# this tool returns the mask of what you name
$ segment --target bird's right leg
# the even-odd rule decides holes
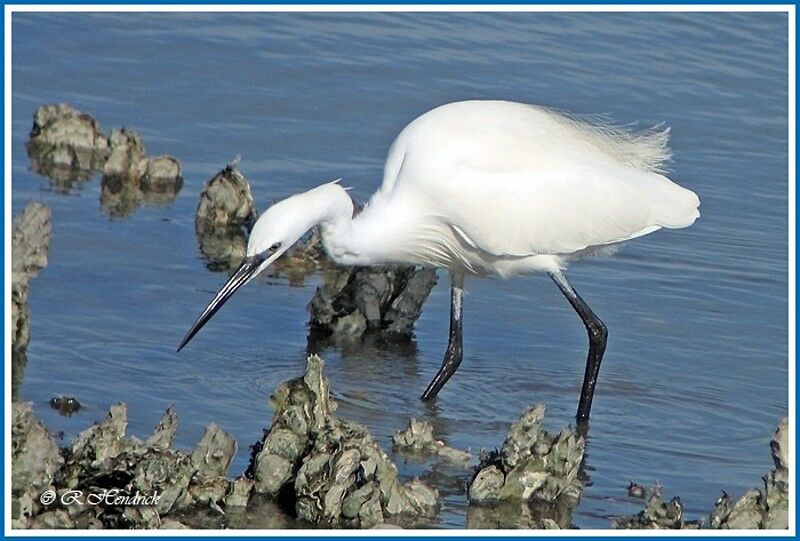
[[[451,273],[451,301],[450,326],[448,344],[441,367],[420,398],[425,401],[435,398],[445,384],[456,371],[462,360],[463,354],[463,329],[462,325],[464,284],[464,275]]]
[[[583,322],[589,336],[589,346],[583,383],[576,417],[578,422],[584,422],[588,420],[600,367],[606,347],[608,333],[606,325],[600,320],[578,294],[561,271],[549,273],[550,277],[557,285],[563,294],[568,300]]]

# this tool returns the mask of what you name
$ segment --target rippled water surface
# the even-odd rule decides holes
[[[672,127],[671,177],[701,195],[703,217],[690,229],[656,233],[628,244],[616,258],[575,263],[568,272],[574,284],[611,330],[593,411],[586,466],[590,481],[573,521],[579,527],[608,527],[612,516],[639,511],[643,504],[626,496],[627,481],[661,482],[667,496],[680,495],[693,519],[710,510],[722,488],[738,497],[771,467],[767,443],[778,420],[787,413],[787,17],[781,14],[15,14],[13,18],[13,213],[37,199],[53,208],[50,264],[31,285],[32,336],[21,394],[52,429],[70,438],[120,400],[128,403],[131,434],[148,434],[168,404],[176,404],[180,419],[179,446],[192,447],[213,420],[241,442],[232,473],[245,469],[247,444],[254,442],[271,416],[265,397],[280,382],[300,374],[305,364],[307,304],[320,277],[293,288],[284,279],[261,280],[243,289],[181,354],[174,353],[180,338],[226,276],[206,269],[195,240],[193,218],[202,184],[238,153],[261,210],[275,199],[342,176],[363,201],[379,184],[384,156],[395,135],[410,120],[436,105],[465,98],[502,98],[547,105],[582,113],[607,113],[617,122],[665,123]],[[365,423],[384,446],[411,415],[427,418],[450,445],[475,450],[499,446],[511,422],[532,402],[548,404],[547,426],[554,430],[573,421],[588,343],[580,321],[547,277],[467,281],[464,363],[433,406],[417,399],[438,367],[447,338],[449,290],[443,274],[416,326],[416,342],[405,350],[323,350],[341,416]],[[96,116],[105,130],[125,125],[141,133],[149,154],[170,153],[182,161],[185,184],[174,204],[143,206],[125,218],[110,218],[100,208],[97,177],[62,193],[31,170],[24,146],[37,105],[64,101]],[[432,480],[447,496],[440,518],[441,527],[464,527],[466,472],[453,471]],[[48,398],[65,392],[78,398],[86,407],[69,419],[47,408]],[[398,460],[403,474],[425,474],[429,467]]]

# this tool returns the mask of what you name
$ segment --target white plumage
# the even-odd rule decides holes
[[[461,311],[464,275],[512,275],[547,271],[581,317],[589,333],[590,347],[577,418],[587,419],[608,331],[561,273],[571,261],[587,255],[612,252],[621,243],[663,228],[682,228],[691,225],[699,215],[699,199],[692,191],[682,188],[662,174],[669,156],[667,128],[635,132],[594,121],[585,121],[547,108],[504,101],[464,101],[441,106],[415,119],[399,135],[389,150],[382,184],[363,211],[353,219],[353,202],[338,182],[328,183],[275,204],[257,220],[248,242],[247,259],[215,297],[181,342],[180,350],[233,293],[268,266],[315,225],[320,226],[325,249],[334,261],[347,265],[398,263],[446,268],[452,275],[451,334],[443,365],[422,398],[433,398],[461,362]]]
[[[476,274],[511,274],[562,269],[573,259],[659,229],[687,227],[699,216],[697,196],[658,173],[669,156],[666,130],[636,133],[581,121],[545,108],[505,101],[467,101],[444,105],[421,116],[403,130],[389,151],[382,186],[353,224],[357,238],[350,241],[351,252],[366,253],[372,262],[387,262],[393,257],[402,262],[444,267]]]

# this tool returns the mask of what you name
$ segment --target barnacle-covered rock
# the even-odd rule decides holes
[[[750,490],[734,503],[731,497],[725,493],[717,502],[709,518],[710,527],[721,529],[787,529],[789,517],[789,485],[790,481],[789,468],[789,430],[788,419],[784,418],[778,426],[769,444],[775,468],[763,478],[763,488]]]
[[[779,425],[770,443],[770,447],[775,468],[763,478],[764,484],[762,489],[750,489],[737,501],[724,491],[708,517],[707,527],[714,529],[788,529],[789,467],[789,447],[788,420],[784,419]],[[654,490],[644,510],[633,516],[620,517],[614,520],[615,527],[630,529],[694,529],[703,525],[702,521],[685,521],[683,515],[683,505],[677,496],[668,502],[661,499],[660,491]]]
[[[700,527],[699,522],[688,522],[684,520],[684,507],[679,497],[675,497],[668,501],[664,501],[658,494],[653,494],[648,500],[646,508],[637,514],[629,517],[622,517],[615,519],[614,524],[617,529],[696,529]]]
[[[12,399],[16,400],[27,362],[26,348],[30,340],[30,312],[28,304],[29,283],[48,262],[48,253],[51,234],[51,212],[48,207],[38,202],[30,202],[21,213],[14,217],[11,235],[12,262],[11,291],[11,330]]]
[[[126,434],[126,407],[122,404],[113,405],[105,419],[80,433],[71,447],[60,452],[52,438],[35,418],[29,405],[15,403],[12,435],[14,518],[14,528],[156,528],[190,526],[226,527],[226,508],[247,506],[253,482],[248,479],[227,480],[227,469],[237,449],[235,441],[218,427],[211,424],[194,450],[189,453],[172,448],[178,421],[173,407],[167,410],[150,437],[143,441]],[[53,498],[47,501],[41,494],[46,490],[52,490]]]
[[[494,520],[499,524],[505,523],[501,515],[508,510],[508,506],[499,506],[504,502],[523,502],[529,508],[525,514],[530,517],[527,527],[551,527],[555,524],[562,528],[568,527],[571,511],[578,503],[582,490],[579,472],[584,452],[584,439],[568,427],[553,437],[541,428],[545,411],[544,405],[539,404],[525,411],[513,425],[499,452],[485,453],[468,490],[470,505],[494,506],[499,516]],[[482,522],[489,520],[486,513],[480,513]]]
[[[280,385],[271,398],[271,404],[275,410],[272,426],[260,443],[254,446],[250,472],[255,480],[255,490],[274,497],[290,495],[298,518],[317,525],[367,528],[382,522],[389,517],[414,521],[431,517],[437,512],[439,494],[420,480],[400,482],[396,467],[365,428],[358,424],[340,419],[334,415],[337,405],[330,397],[329,383],[322,373],[323,361],[315,354],[308,358],[305,376]]]
[[[51,213],[48,207],[38,202],[32,202],[13,220],[11,237],[12,257],[11,314],[11,326],[12,348],[16,350],[24,350],[30,340],[30,317],[27,301],[30,280],[43,268],[47,266],[47,258],[51,233]]]
[[[433,455],[454,462],[467,463],[472,457],[470,453],[446,446],[442,441],[435,439],[433,432],[433,426],[428,422],[411,418],[406,429],[395,432],[393,439],[393,450],[409,455]]]
[[[179,160],[167,155],[148,157],[141,137],[133,130],[123,128],[113,130],[110,140],[110,153],[103,167],[103,177],[101,181],[101,206],[106,213],[113,217],[124,217],[134,211],[143,201],[154,204],[172,202],[183,185]]]
[[[257,215],[249,183],[236,167],[235,163],[227,166],[208,181],[201,193],[195,220],[195,228],[200,249],[211,270],[229,270],[237,267],[245,257],[247,244],[246,234],[255,222]]]
[[[109,139],[100,129],[99,125],[95,119],[64,103],[40,106],[35,113],[27,147],[33,170],[52,179],[58,189],[69,189],[73,181],[88,179],[92,171],[100,168],[109,154]]]
[[[52,490],[59,471],[64,462],[58,447],[45,427],[34,417],[31,403],[14,402],[12,406],[11,433],[11,456],[12,478],[11,488],[12,506],[12,518],[15,522],[15,527],[24,527],[31,516],[41,508],[40,495],[46,490]]]
[[[384,267],[357,267],[345,272],[331,273],[317,290],[308,307],[310,314],[309,325],[313,333],[357,338],[369,332],[390,340],[405,339],[412,335],[414,323],[421,314],[424,302],[437,282],[436,270],[409,266],[388,266]]]

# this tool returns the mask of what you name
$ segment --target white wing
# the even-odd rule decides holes
[[[689,226],[699,215],[697,196],[656,172],[668,155],[665,131],[638,135],[617,129],[590,125],[543,108],[513,103],[472,101],[445,105],[422,116],[410,124],[393,144],[385,169],[384,182],[375,199],[411,192],[428,213],[452,226],[465,242],[496,256],[524,256],[538,254],[569,254],[590,247],[616,243],[643,235],[662,227],[676,228]]]

